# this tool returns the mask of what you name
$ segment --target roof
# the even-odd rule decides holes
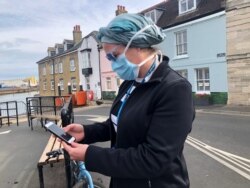
[[[141,13],[145,13],[152,10],[157,9],[163,11],[163,13],[156,23],[158,26],[164,29],[168,28],[188,22],[194,20],[213,14],[221,11],[225,10],[225,0],[197,0],[198,3],[196,9],[192,11],[179,15],[179,13],[178,0],[168,0],[153,6],[147,9],[142,11]]]
[[[53,56],[48,56],[42,59],[35,63],[38,63],[36,64],[44,63],[44,62],[49,60],[54,59],[65,54],[70,53],[76,50],[81,46],[82,42],[84,39],[90,37],[88,36],[92,36],[97,42],[96,36],[98,32],[97,31],[93,31],[87,35],[83,38],[82,37],[81,41],[74,46],[68,50],[64,51],[61,53],[57,54]],[[64,42],[66,40],[65,38]]]

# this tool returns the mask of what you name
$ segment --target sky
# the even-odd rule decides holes
[[[73,36],[72,32],[75,25],[80,25],[83,37],[94,30],[98,30],[101,26],[106,26],[111,19],[115,16],[115,10],[117,9],[117,5],[125,6],[126,10],[131,13],[139,12],[163,1],[164,0],[21,0],[0,0],[0,80],[20,79],[32,76],[38,77],[38,67],[36,62],[47,56],[47,49],[49,46],[53,47],[57,43],[62,43],[64,39],[68,39],[72,40]]]

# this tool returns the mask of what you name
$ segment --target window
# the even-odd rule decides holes
[[[70,62],[70,71],[72,72],[76,70],[75,63],[74,59],[71,59]]]
[[[111,77],[106,77],[106,82],[107,90],[111,90]]]
[[[118,87],[120,87],[121,83],[121,82],[120,78],[116,77],[117,88]]]
[[[200,69],[196,69],[197,83],[197,91],[210,91],[210,82],[209,69],[207,68],[204,68]]]
[[[179,0],[179,14],[182,14],[195,9],[196,7],[196,0]]]
[[[59,81],[60,90],[64,90],[64,81],[65,80],[61,79]]]
[[[59,69],[59,73],[63,73],[63,63],[61,61],[58,66],[59,66],[58,69]]]
[[[55,86],[55,84],[54,80],[51,80],[51,90],[54,90]]]
[[[50,65],[50,74],[54,74],[54,67],[52,62]]]
[[[176,54],[177,56],[186,55],[187,53],[187,31],[185,30],[181,31],[175,33],[176,37]]]
[[[182,69],[184,70],[177,70],[176,72],[178,73],[183,77],[187,79],[188,77],[188,73],[186,69]]]
[[[77,90],[77,84],[76,79],[77,78],[73,77],[71,79],[71,86],[72,90]]]
[[[46,67],[45,63],[42,67],[42,73],[45,77],[46,73]]]
[[[85,51],[82,53],[83,61],[83,68],[87,68],[91,67],[90,55],[90,51]]]
[[[46,81],[43,81],[43,90],[46,90],[47,89],[47,85]]]
[[[90,90],[90,81],[89,77],[85,77],[86,81],[86,86],[87,90]]]
[[[58,73],[58,63],[55,63],[55,73]]]
[[[144,14],[146,15],[144,16],[151,18],[154,23],[156,23],[157,19],[156,21],[156,12],[157,11],[153,10]]]

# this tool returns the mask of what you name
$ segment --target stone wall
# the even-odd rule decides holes
[[[250,105],[250,20],[250,0],[227,0],[226,14],[227,26],[227,53],[228,75],[228,104],[243,105]]]

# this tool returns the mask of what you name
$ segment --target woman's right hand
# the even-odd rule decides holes
[[[83,140],[85,135],[84,132],[84,126],[80,124],[71,124],[67,125],[67,126],[63,128],[65,132],[66,132],[75,138],[76,138],[76,142],[82,141]]]

